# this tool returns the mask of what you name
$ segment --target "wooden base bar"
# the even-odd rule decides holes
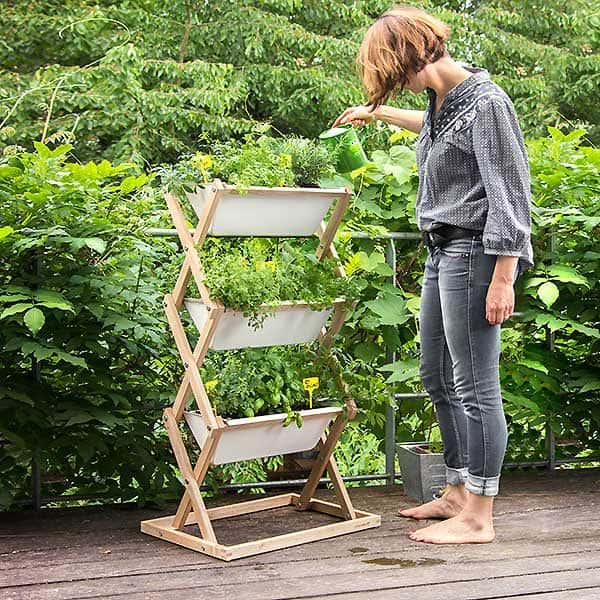
[[[200,537],[172,527],[174,516],[169,516],[143,521],[140,526],[142,532],[227,562],[236,559],[355,532],[366,529],[380,527],[382,518],[378,515],[354,509],[356,518],[263,539],[232,545],[225,545],[205,540]],[[219,519],[287,506],[298,507],[300,502],[300,494],[291,493],[278,496],[243,502],[207,510],[210,520]],[[339,517],[344,513],[342,506],[313,498],[311,498],[307,509]],[[197,524],[197,517],[192,513],[186,518],[186,525]]]

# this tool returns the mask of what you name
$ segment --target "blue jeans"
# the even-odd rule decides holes
[[[496,263],[496,256],[484,254],[482,241],[472,236],[449,241],[441,247],[428,248],[423,280],[419,321],[421,346],[420,373],[423,384],[435,407],[444,447],[447,483],[452,484],[464,483],[467,490],[478,495],[493,496],[498,494],[500,474],[508,438],[507,427],[503,409],[499,376],[500,324],[492,325],[486,319],[486,297]],[[518,276],[519,268],[517,264],[514,280]]]

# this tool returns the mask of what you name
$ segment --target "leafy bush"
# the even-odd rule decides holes
[[[158,425],[161,409],[171,391],[174,356],[163,317],[156,309],[160,304],[158,279],[161,274],[161,259],[156,248],[148,244],[140,232],[144,215],[154,207],[154,198],[140,191],[149,179],[132,164],[111,165],[108,161],[82,164],[67,161],[70,145],[53,149],[36,142],[36,152],[11,155],[0,162],[0,310],[0,479],[0,505],[6,506],[25,492],[32,458],[36,456],[45,480],[44,493],[104,493],[124,499],[158,497],[176,481],[167,441]]]
[[[198,184],[207,183],[217,177],[227,184],[235,184],[242,193],[250,186],[284,187],[318,187],[321,180],[333,176],[335,172],[326,149],[317,142],[293,136],[282,138],[271,137],[265,134],[268,129],[263,126],[256,126],[251,133],[246,134],[243,142],[231,141],[213,143],[210,155],[199,152],[181,161],[173,167],[160,168],[164,184],[173,190],[193,190]]]

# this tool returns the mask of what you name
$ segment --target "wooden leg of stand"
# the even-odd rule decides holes
[[[345,320],[347,312],[343,306],[336,305],[334,309],[334,315],[331,324],[321,337],[321,343],[325,348],[329,348],[333,343],[333,338],[340,330]]]
[[[212,459],[217,447],[221,432],[221,429],[212,429],[209,433],[194,470],[193,476],[200,488],[205,477]],[[185,524],[192,507],[192,503],[191,498],[187,490],[186,490],[181,500],[173,521],[173,528],[182,529]]]
[[[323,437],[321,441],[321,446],[319,454],[312,469],[307,482],[302,491],[298,505],[301,510],[306,510],[309,506],[310,501],[316,491],[320,479],[327,466],[330,462],[334,448],[347,422],[347,417],[340,413],[331,426],[328,435]],[[343,486],[341,479],[336,483]]]
[[[337,464],[333,455],[333,453],[330,457],[326,468],[332,483],[337,498],[340,504],[344,518],[347,519],[354,519],[357,517],[347,490],[341,477]],[[323,435],[323,443],[325,443],[326,439]]]
[[[208,541],[216,543],[216,539],[208,513],[200,492],[198,484],[196,480],[176,421],[170,408],[164,410],[164,421],[175,456],[180,470],[184,478],[186,486],[186,491],[190,498],[194,511],[194,515],[203,538]]]

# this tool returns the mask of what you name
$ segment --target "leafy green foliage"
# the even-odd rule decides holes
[[[337,405],[342,405],[343,391],[339,383],[339,375],[324,354],[317,348],[288,346],[259,349],[249,349],[211,354],[203,367],[203,374],[211,401],[217,413],[226,418],[249,417],[284,412],[297,419],[301,427],[301,419],[298,410],[309,408],[307,392],[303,389],[303,379],[309,377],[319,377],[320,382],[318,394],[313,400],[313,407]]]
[[[174,358],[164,321],[155,309],[159,302],[159,289],[150,273],[161,272],[159,255],[140,233],[145,215],[155,201],[141,189],[150,179],[131,164],[113,165],[107,161],[83,164],[68,161],[69,145],[53,149],[36,142],[36,152],[7,156],[0,165],[0,218],[5,234],[0,241],[0,346],[3,355],[0,364],[0,451],[1,505],[9,505],[25,491],[32,456],[38,456],[42,473],[53,475],[55,482],[44,489],[45,494],[68,492],[108,494],[125,499],[160,497],[163,487],[175,484],[175,473],[167,460],[168,444],[155,423],[172,384],[169,380]]]
[[[270,122],[284,134],[294,133],[312,138],[329,126],[346,107],[363,103],[365,98],[354,62],[364,31],[391,3],[380,0],[305,2],[241,0],[174,0],[166,7],[155,0],[102,2],[85,0],[50,2],[3,2],[3,44],[0,50],[0,141],[29,148],[32,139],[77,141],[77,156],[82,160],[104,157],[154,165],[177,160],[180,155],[201,149],[210,152],[210,143],[244,135],[257,122]],[[453,31],[448,48],[454,57],[485,66],[512,97],[528,137],[545,134],[547,125],[585,127],[591,141],[598,143],[598,109],[596,95],[600,73],[597,59],[599,11],[580,0],[526,5],[515,0],[468,2],[432,0],[419,5],[448,22]],[[406,94],[390,103],[407,108],[423,108],[425,99]],[[371,128],[372,148],[377,148],[383,139]]]
[[[165,171],[167,185],[182,185],[188,189],[194,189],[200,176],[204,184],[217,178],[229,184],[235,184],[242,193],[250,186],[284,187],[317,187],[320,181],[335,174],[328,152],[317,142],[294,136],[283,138],[276,138],[266,135],[268,128],[258,126],[245,136],[242,144],[233,141],[212,144],[211,154],[197,153],[188,160],[183,160],[171,171]]]
[[[219,300],[227,307],[242,311],[258,325],[264,309],[260,309],[260,304],[274,304],[284,301],[306,301],[316,308],[330,306],[333,301],[344,297],[349,305],[356,298],[357,288],[353,282],[334,276],[337,261],[328,257],[320,261],[315,257],[313,240],[309,242],[309,248],[299,248],[288,241],[274,241],[267,239],[251,238],[247,241],[232,241],[221,239],[210,239],[200,253],[206,273],[206,282],[212,297]]]

